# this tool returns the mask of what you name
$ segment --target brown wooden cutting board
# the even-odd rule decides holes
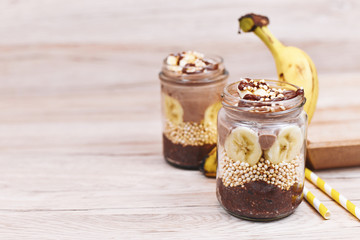
[[[320,92],[318,104],[316,112],[308,130],[308,165],[315,169],[335,168],[340,167],[360,166],[360,76],[357,74],[345,74],[343,75],[338,74],[334,75],[319,76],[320,86]]]

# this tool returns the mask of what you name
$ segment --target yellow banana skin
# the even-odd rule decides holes
[[[203,159],[200,167],[200,171],[202,171],[205,176],[210,178],[214,178],[216,177],[217,159],[217,147],[214,147],[207,156]]]
[[[310,123],[316,108],[319,88],[317,73],[315,66],[312,60],[305,52],[298,48],[290,46],[285,46],[277,39],[272,35],[267,26],[270,23],[267,17],[254,14],[247,14],[239,19],[240,29],[245,32],[249,32],[253,31],[265,44],[271,52],[275,61],[279,80],[287,82],[304,88],[306,103],[303,109],[307,112],[308,118],[308,123]]]

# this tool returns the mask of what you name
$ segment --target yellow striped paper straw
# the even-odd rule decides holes
[[[308,169],[306,168],[305,170],[305,174],[306,178],[327,194],[338,203],[347,210],[360,220],[360,209],[350,201],[344,196],[334,189],[323,180],[320,178],[314,173]]]
[[[317,199],[304,185],[303,193],[305,198],[310,204],[311,205],[326,219],[330,219],[331,213],[324,205],[325,204],[321,203],[319,199]]]

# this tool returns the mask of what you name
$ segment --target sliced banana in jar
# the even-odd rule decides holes
[[[171,122],[178,125],[179,124],[183,122],[183,116],[184,112],[182,107],[179,101],[176,99],[168,95],[164,94],[164,110],[166,118]]]
[[[281,162],[290,162],[295,159],[295,158],[300,152],[304,142],[303,136],[301,130],[298,126],[293,125],[282,128],[278,135],[276,140],[270,149],[264,152],[265,159],[270,161],[275,164],[279,164]]]
[[[208,107],[207,108],[204,115],[204,122],[205,126],[211,126],[216,127],[217,123],[217,120],[218,112],[222,106],[222,105],[221,101],[220,101],[213,104]]]
[[[250,128],[244,127],[238,127],[233,129],[226,139],[224,147],[227,154],[234,162],[239,161],[247,163],[251,166],[255,165],[259,160],[262,154],[262,150],[259,141],[258,134]]]

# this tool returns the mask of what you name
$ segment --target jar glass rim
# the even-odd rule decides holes
[[[296,97],[279,101],[266,102],[250,100],[243,99],[238,96],[234,96],[229,90],[232,88],[237,87],[241,80],[239,81],[230,83],[225,86],[222,96],[222,101],[224,108],[231,109],[237,111],[245,111],[249,112],[253,108],[251,107],[259,106],[259,104],[266,105],[270,105],[274,103],[283,105],[288,107],[284,110],[276,112],[261,112],[264,114],[286,114],[287,112],[291,112],[296,109],[303,107],[306,101],[305,95],[297,95]],[[301,88],[293,84],[284,81],[264,79],[252,79],[256,81],[265,80],[265,82],[272,86],[276,86],[281,87],[286,89],[290,89],[297,90]],[[240,106],[238,106],[238,103],[241,103]]]
[[[209,60],[214,63],[218,65],[217,69],[202,72],[194,73],[183,73],[179,74],[169,69],[174,66],[168,64],[166,60],[168,59],[166,57],[163,61],[162,70],[159,74],[160,79],[164,81],[189,84],[193,83],[197,84],[206,83],[210,83],[222,80],[222,75],[229,75],[225,68],[223,62],[224,64],[223,58],[217,55],[206,55],[203,60]],[[180,67],[182,72],[183,67],[178,66]]]

